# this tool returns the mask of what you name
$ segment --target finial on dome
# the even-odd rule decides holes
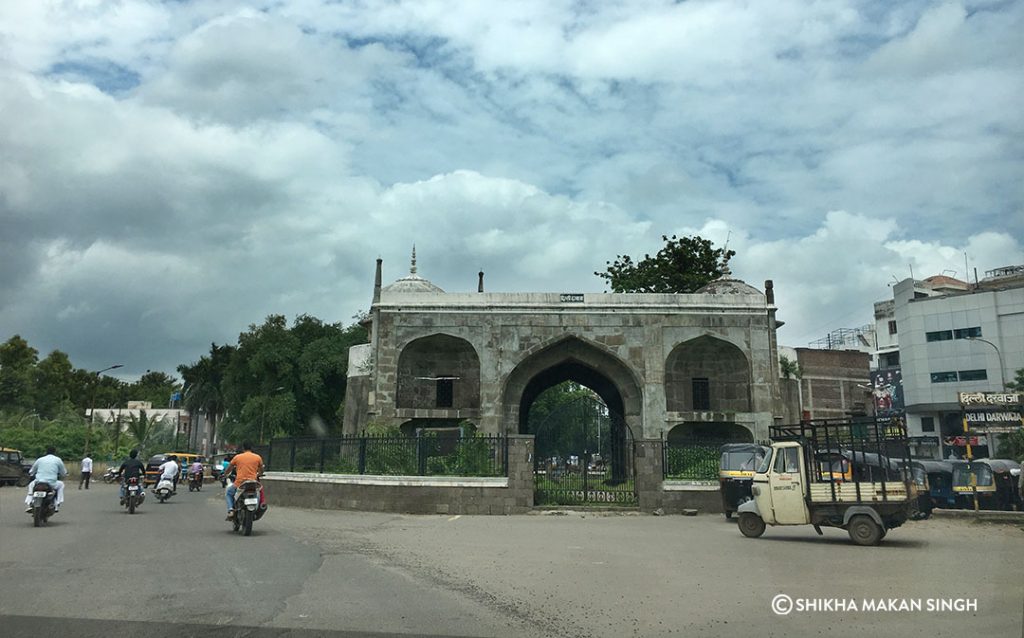
[[[416,253],[415,244],[413,244],[412,251],[410,271],[410,274],[416,274],[417,270],[416,261]]]

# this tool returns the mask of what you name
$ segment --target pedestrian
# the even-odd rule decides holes
[[[84,483],[85,489],[89,489],[89,485],[93,468],[93,461],[87,452],[85,456],[81,461],[81,475],[78,489],[81,490]]]

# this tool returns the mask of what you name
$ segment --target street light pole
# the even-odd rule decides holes
[[[1006,386],[1003,368],[1003,361],[1000,349],[996,344],[986,339],[979,337],[966,337],[970,341],[977,341],[985,343],[991,346],[995,349],[997,356],[997,360],[999,368],[1000,386],[998,389],[999,393],[1005,391]],[[990,432],[986,436],[987,443],[989,450],[989,458],[993,457],[996,453],[995,446],[995,437]]]
[[[100,376],[104,372],[123,367],[123,364],[115,364],[94,373],[92,393],[90,404],[90,419],[87,428],[87,435],[85,445],[85,454],[88,455],[90,453],[92,424],[94,420],[95,412],[95,398]]]
[[[1003,361],[1000,349],[996,344],[986,339],[979,337],[967,337],[967,340],[972,341],[977,341],[985,343],[993,347],[996,351],[999,368],[1000,383],[1001,383],[999,390],[1001,392],[1005,389],[1006,385],[1005,381],[1005,377],[1003,369]]]

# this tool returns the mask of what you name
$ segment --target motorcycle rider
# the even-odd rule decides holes
[[[226,488],[225,496],[228,510],[226,520],[233,521],[235,497],[238,488],[247,480],[256,480],[263,474],[263,461],[261,456],[253,452],[251,444],[246,440],[243,444],[243,452],[234,456],[231,460],[226,471],[228,475],[233,467],[236,475],[235,481]]]
[[[126,493],[126,486],[129,479],[134,478],[138,479],[140,485],[142,485],[145,474],[145,465],[137,459],[138,453],[138,449],[132,449],[129,454],[129,458],[124,461],[119,468],[116,476],[123,477],[120,487],[120,497],[121,505],[124,505]]]
[[[55,511],[59,511],[63,501],[64,483],[59,479],[69,474],[63,462],[56,454],[55,446],[47,446],[46,455],[37,459],[30,468],[29,474],[35,477],[28,485],[28,491],[25,501],[27,513],[32,513],[32,500],[34,488],[37,481],[49,483],[56,491],[55,502]]]
[[[176,492],[176,487],[180,471],[178,464],[176,460],[176,456],[172,455],[159,467],[161,474],[158,480],[158,486],[160,481],[166,480],[171,481],[173,485],[172,492]]]
[[[202,482],[203,471],[204,471],[202,463],[197,459],[196,459],[191,466],[189,472],[192,475],[198,475],[200,483]]]

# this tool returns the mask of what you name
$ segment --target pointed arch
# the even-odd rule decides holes
[[[676,345],[667,358],[665,366],[665,384],[666,408],[668,412],[747,412],[751,411],[751,367],[749,359],[739,347],[727,341],[706,334]]]
[[[465,339],[442,333],[438,333],[412,340],[402,348],[398,359],[396,403],[398,408],[446,409],[480,408],[480,363],[478,354],[472,344]]]
[[[530,406],[539,394],[548,388],[564,381],[571,380],[590,388],[600,396],[611,412],[621,415],[622,421],[636,436],[640,435],[642,404],[642,387],[635,372],[623,361],[600,345],[574,335],[569,335],[536,347],[527,352],[506,379],[502,394],[506,427],[508,431],[522,431]]]

